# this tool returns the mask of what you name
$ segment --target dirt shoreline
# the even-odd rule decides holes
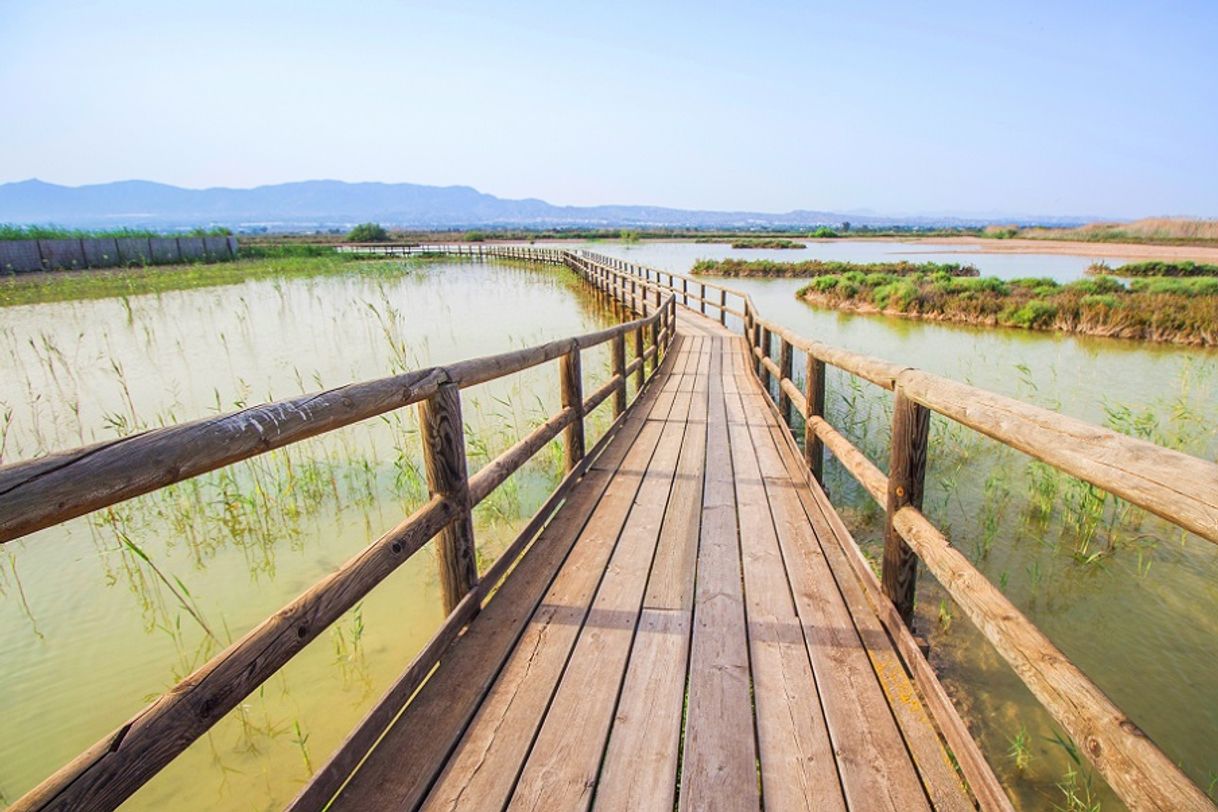
[[[917,242],[933,245],[968,246],[968,250],[947,251],[946,253],[1011,253],[1031,254],[1076,255],[1088,257],[1140,260],[1191,260],[1201,262],[1218,262],[1218,246],[1192,246],[1133,243],[1116,243],[1016,238],[1002,240],[966,237],[927,237],[914,239],[894,239],[893,241]],[[945,253],[941,250],[927,253]]]

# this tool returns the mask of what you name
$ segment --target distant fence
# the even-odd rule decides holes
[[[234,259],[238,256],[237,238],[233,236],[184,236],[161,238],[88,238],[0,241],[0,273],[20,273],[51,270],[77,269],[137,265],[171,264],[198,261],[224,261]]]

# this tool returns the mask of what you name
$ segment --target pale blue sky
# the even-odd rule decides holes
[[[35,177],[70,185],[139,177],[186,186],[245,186],[314,178],[465,184],[504,197],[539,197],[558,204],[636,203],[711,209],[864,209],[893,214],[975,213],[1128,216],[1168,214],[1218,215],[1218,3],[783,3],[363,2],[357,3],[128,0],[73,2],[0,0],[1,182]]]

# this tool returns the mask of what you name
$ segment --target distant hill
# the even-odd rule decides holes
[[[902,218],[803,210],[780,213],[700,211],[645,206],[617,205],[578,207],[553,205],[538,199],[503,199],[466,186],[433,186],[414,184],[357,183],[317,180],[241,189],[226,188],[186,189],[165,184],[135,180],[71,187],[30,180],[0,185],[0,223],[52,223],[71,227],[129,226],[167,227],[209,225],[296,230],[346,226],[369,220],[393,226],[427,228],[497,227],[582,227],[797,228],[849,221],[859,225],[976,225],[998,221],[984,218],[944,217]],[[1080,219],[1028,218],[1023,223],[1079,225]],[[1008,216],[1002,222],[1017,220]]]

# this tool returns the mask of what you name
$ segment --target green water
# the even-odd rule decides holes
[[[206,476],[0,547],[0,796],[12,801],[213,654],[219,644],[239,636],[401,519],[424,498],[414,409],[404,410]],[[549,267],[446,263],[360,263],[349,272],[257,279],[232,285],[0,309],[0,410],[3,458],[12,461],[130,431],[434,363],[506,350],[605,325],[611,318],[571,273]],[[1204,788],[1218,775],[1218,625],[1215,547],[1096,498],[1069,479],[1050,477],[1019,454],[935,419],[925,511],[981,569]],[[796,280],[734,280],[767,315],[806,336],[935,372],[1170,444],[1212,461],[1218,453],[1218,354],[1209,351],[1007,330],[984,330],[824,311],[795,300]],[[294,794],[441,621],[435,563],[429,550],[415,557],[130,801],[131,809],[278,808]],[[925,573],[919,585],[918,630],[930,639],[932,660],[1021,809],[1067,807],[1062,785],[1072,763],[1049,716]],[[558,408],[555,370],[544,368],[467,391],[465,405],[472,468]],[[865,261],[903,256],[975,262],[985,274],[1076,278],[1093,258],[971,254],[925,255],[921,244],[835,242],[815,256]],[[558,462],[552,447],[478,511],[478,540],[485,564],[509,540],[557,478]],[[885,467],[890,397],[876,388],[831,373],[828,402],[831,421]],[[831,462],[826,471],[831,495],[870,557],[878,557],[879,513],[843,471]],[[754,255],[717,244],[586,245],[677,272],[701,256]],[[584,363],[589,388],[609,377],[605,355],[591,352]],[[181,594],[177,595],[122,539],[142,549]],[[1022,731],[1031,760],[1021,768],[1010,752]],[[1096,778],[1092,790],[1105,809],[1120,807]]]
[[[426,498],[414,407],[283,449],[4,545],[0,557],[0,808],[15,799],[399,521]],[[505,351],[603,327],[613,321],[585,284],[566,269],[514,263],[354,263],[345,272],[283,277],[147,295],[0,308],[0,408],[3,460],[9,462],[130,432],[428,365]],[[279,808],[290,799],[430,636],[442,618],[434,553],[421,551],[129,801],[129,809]],[[470,468],[475,469],[559,409],[556,367],[547,365],[463,392]],[[476,530],[483,567],[510,540],[556,483],[562,463],[555,443],[498,490],[476,513]],[[584,353],[585,385],[591,390],[608,379],[608,355],[600,348]],[[608,423],[600,409],[592,427]]]
[[[936,417],[933,421],[925,510],[960,549],[1202,788],[1214,790],[1218,772],[1218,548],[1038,466],[1027,457]],[[982,329],[873,316],[848,315],[812,307],[794,298],[802,280],[731,279],[725,284],[748,292],[761,313],[806,337],[940,374],[1152,440],[1212,461],[1218,457],[1218,351],[1004,329]],[[917,629],[931,641],[931,659],[1004,783],[1013,789],[1021,809],[1070,808],[1063,790],[1074,761],[1057,738],[1059,728],[935,582],[922,571],[919,584]],[[797,254],[861,261],[898,258],[973,261],[985,275],[1078,277],[1093,258],[1032,255],[930,254],[924,244],[842,241],[816,244],[808,252],[772,251],[773,258],[792,258]],[[826,394],[830,421],[886,469],[891,394],[831,370]],[[882,544],[882,514],[839,465],[826,466],[829,492],[871,560],[878,560]],[[584,246],[674,272],[685,272],[698,256],[749,256],[768,253],[689,243]],[[1121,806],[1096,776],[1092,793],[1106,810]],[[1083,796],[1087,770],[1076,768],[1075,792]],[[1031,760],[1021,764],[1015,756],[1021,736]]]

